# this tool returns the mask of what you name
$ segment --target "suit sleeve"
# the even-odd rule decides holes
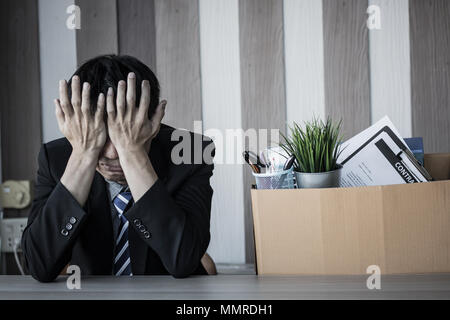
[[[86,213],[69,191],[64,186],[60,181],[56,181],[52,176],[50,171],[46,147],[43,145],[40,150],[38,160],[38,169],[34,192],[34,197],[27,225],[23,233],[22,240],[22,249],[24,254],[27,267],[31,275],[36,279],[42,282],[49,282],[54,280],[60,273],[70,260],[73,245],[86,218]]]
[[[167,190],[163,182],[158,179],[154,184],[125,214],[130,224],[138,231],[143,241],[158,254],[169,273],[177,278],[185,277],[193,273],[196,269],[209,244],[210,238],[210,219],[211,203],[213,191],[209,181],[213,171],[213,164],[193,165],[193,171],[190,176],[172,196]]]

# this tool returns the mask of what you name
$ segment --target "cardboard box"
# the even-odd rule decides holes
[[[436,181],[423,183],[365,187],[319,189],[251,190],[257,267],[258,274],[365,274],[369,265],[379,265],[382,274],[443,272],[450,272],[450,154],[425,154],[425,166]]]

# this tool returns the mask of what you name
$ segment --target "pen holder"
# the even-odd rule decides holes
[[[291,169],[283,171],[279,171],[268,173],[256,173],[252,172],[253,176],[255,177],[257,189],[291,189],[295,188],[293,167]]]

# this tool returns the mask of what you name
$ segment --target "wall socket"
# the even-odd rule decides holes
[[[27,218],[5,218],[0,220],[0,226],[1,248],[1,252],[13,252],[14,247],[16,239],[19,239],[21,242],[22,234],[27,224]]]

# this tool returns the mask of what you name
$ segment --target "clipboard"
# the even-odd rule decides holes
[[[402,161],[400,155],[403,154],[407,157],[419,172],[424,176],[427,181],[432,181],[433,179],[427,171],[419,162],[414,156],[407,146],[407,145],[402,142],[396,134],[392,131],[390,127],[384,126],[375,134],[344,160],[340,163],[343,165],[347,162],[354,156],[375,139],[382,133],[386,133],[393,141],[397,145],[401,151],[395,155],[399,161]]]

